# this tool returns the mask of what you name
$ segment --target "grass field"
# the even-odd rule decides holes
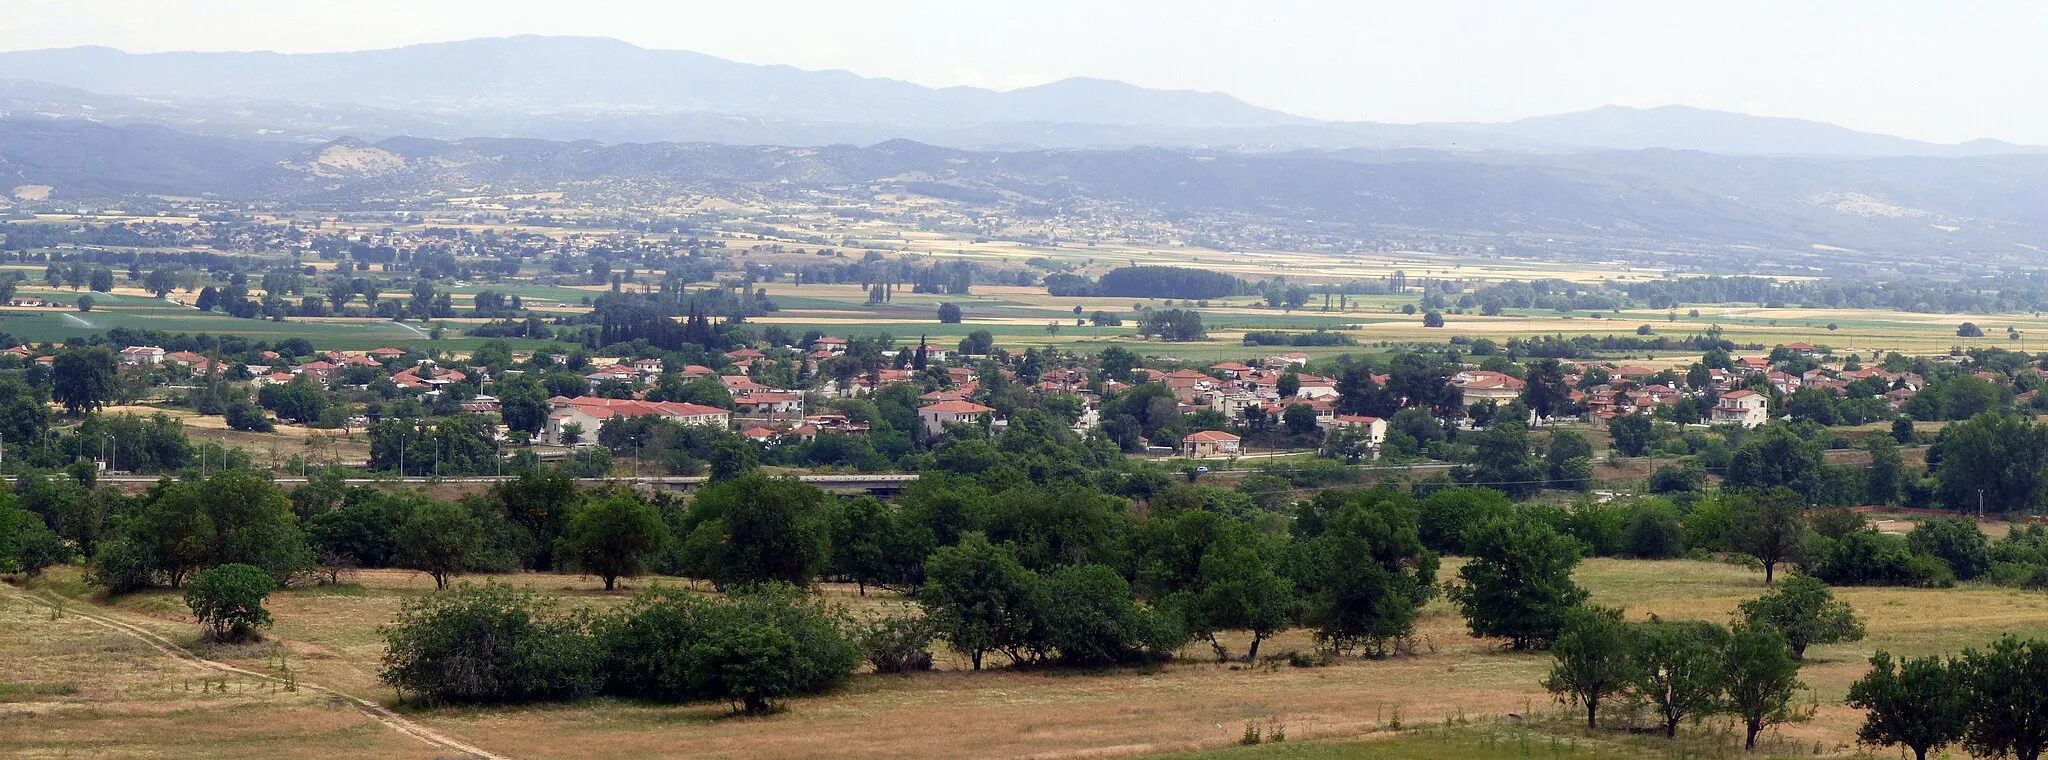
[[[1215,758],[1636,757],[1662,745],[1606,733],[1578,736],[1537,683],[1550,664],[1544,655],[1514,654],[1469,637],[1449,604],[1432,602],[1418,627],[1416,654],[1381,661],[1345,660],[1324,668],[1214,664],[1199,646],[1186,650],[1191,659],[1148,672],[963,672],[954,657],[941,656],[941,671],[904,677],[861,675],[836,693],[794,700],[786,713],[762,719],[731,719],[724,704],[668,706],[601,699],[564,705],[407,711],[409,717],[453,737],[512,756],[557,758],[1114,757],[1199,752]],[[210,734],[229,744],[261,741],[278,721],[318,715],[315,731],[332,731],[330,740],[277,741],[268,757],[330,756],[333,744],[405,743],[298,695],[250,689],[226,697],[192,695],[167,662],[16,599],[0,600],[0,616],[16,634],[0,644],[10,668],[0,678],[10,709],[0,716],[0,755],[48,755],[68,751],[112,757],[176,755]],[[1840,590],[1870,625],[1864,642],[1815,647],[1802,676],[1819,707],[1814,721],[1785,727],[1771,738],[1774,755],[1849,754],[1859,716],[1839,703],[1871,652],[1880,648],[1916,656],[1981,644],[2004,633],[2048,636],[2048,595],[1969,586],[1952,590],[1881,588]],[[206,652],[256,672],[275,672],[279,650],[303,680],[382,702],[395,698],[375,678],[381,646],[375,627],[390,620],[403,598],[431,590],[431,580],[407,572],[364,572],[359,586],[280,592],[269,604],[278,621],[269,644]],[[1577,574],[1597,603],[1625,606],[1630,616],[1727,620],[1739,601],[1763,592],[1758,574],[1718,562],[1591,560]],[[124,597],[112,608],[71,604],[145,627],[178,642],[194,642],[198,632],[170,592]],[[587,576],[523,575],[505,579],[568,598],[569,604],[613,605],[624,595],[607,595]],[[1248,723],[1285,726],[1288,745],[1233,750]],[[33,584],[36,591],[83,599],[88,590],[66,569]],[[849,588],[827,587],[825,592],[858,612],[903,604],[890,596],[856,597]],[[1532,755],[1501,725],[1509,712],[1542,726]],[[1310,649],[1309,636],[1296,630],[1266,644],[1269,653]],[[1718,725],[1686,729],[1702,746],[1720,746]],[[1552,736],[1561,736],[1573,754],[1551,754]]]

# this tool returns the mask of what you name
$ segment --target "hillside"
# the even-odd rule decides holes
[[[212,195],[223,198],[350,206],[422,202],[485,188],[498,192],[568,191],[617,201],[622,191],[653,200],[683,188],[712,195],[793,197],[821,188],[849,198],[943,186],[955,200],[987,205],[991,212],[1038,214],[1111,203],[1127,216],[1202,219],[1225,225],[1262,224],[1348,236],[1450,238],[1493,246],[1550,238],[1598,248],[1683,246],[1758,247],[1802,252],[1820,244],[1865,252],[1858,262],[1966,260],[1974,265],[2027,253],[2048,237],[2048,157],[1839,159],[1738,157],[1660,150],[1510,156],[1418,151],[1242,153],[1154,148],[1062,151],[963,151],[904,141],[816,148],[670,143],[599,144],[510,139],[340,141],[312,147],[288,141],[202,137],[155,127],[126,127],[53,120],[0,120],[0,172],[17,184],[50,185],[56,202],[137,194]]]

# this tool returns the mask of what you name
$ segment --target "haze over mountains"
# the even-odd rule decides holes
[[[1150,145],[1268,151],[1302,148],[1416,148],[1534,152],[1666,148],[1737,154],[1829,156],[1977,156],[2039,151],[1992,140],[1943,145],[1855,131],[1819,122],[1758,117],[1681,107],[1638,109],[1611,107],[1500,124],[1391,124],[1319,121],[1258,107],[1220,93],[1154,90],[1109,80],[1076,78],[1004,92],[968,87],[935,88],[843,72],[740,63],[688,51],[648,50],[613,39],[527,36],[417,45],[387,50],[318,54],[248,52],[130,54],[109,48],[91,47],[0,53],[0,110],[11,116],[36,115],[164,124],[203,134],[324,139],[341,136],[520,137],[617,143],[663,141],[793,145],[868,144],[897,138],[968,149],[1037,149]]]

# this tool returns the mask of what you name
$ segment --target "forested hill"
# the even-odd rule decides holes
[[[1278,224],[1358,235],[1458,235],[1505,245],[1519,238],[1573,238],[1598,246],[1758,246],[1789,250],[1848,248],[1858,261],[1888,256],[1936,266],[2027,258],[2048,242],[2048,156],[1855,159],[1736,157],[1663,150],[1536,156],[1466,155],[1425,151],[1257,154],[1165,149],[972,152],[897,140],[864,147],[791,148],[670,143],[606,144],[511,139],[336,141],[324,145],[196,136],[156,127],[125,127],[60,120],[0,119],[0,185],[50,185],[57,201],[141,194],[201,195],[335,205],[427,201],[453,192],[567,190],[627,203],[684,187],[712,193],[770,195],[830,188],[849,193],[916,192],[1005,213],[1059,214],[1096,203],[1113,203],[1133,214]]]

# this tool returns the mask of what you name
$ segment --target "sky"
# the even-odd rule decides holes
[[[2048,24],[2048,4],[2031,0],[1724,0],[1681,2],[1633,0],[1236,0],[746,0],[739,2],[656,0],[0,0],[0,50],[100,45],[136,52],[199,50],[342,51],[515,34],[612,36],[644,47],[692,50],[739,61],[834,69],[934,86],[967,85],[1007,89],[1077,76],[1117,79],[1148,87],[1226,92],[1257,105],[1320,119],[1391,122],[1502,121],[1614,104],[1644,107],[1673,104],[1826,121],[1858,129],[1942,142],[1988,137],[2048,145],[2048,70],[2037,53]]]

